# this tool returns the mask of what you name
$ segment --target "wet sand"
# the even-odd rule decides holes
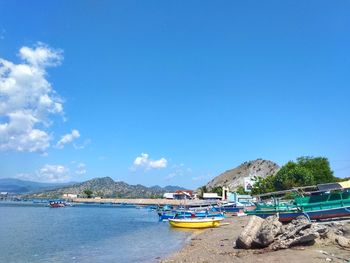
[[[256,250],[243,250],[234,248],[234,242],[248,221],[248,216],[244,217],[230,217],[224,220],[230,225],[224,225],[220,227],[195,232],[188,243],[184,248],[165,259],[160,261],[164,263],[175,262],[204,262],[208,263],[213,262],[255,262],[277,263],[284,262],[306,262],[310,263],[327,262],[350,262],[350,251],[334,245],[326,245],[319,242],[311,246],[297,247],[290,249],[276,251]]]

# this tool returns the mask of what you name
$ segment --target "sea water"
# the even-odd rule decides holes
[[[0,204],[0,262],[106,262],[155,262],[181,248],[192,232],[178,230],[170,227],[167,222],[158,222],[158,216],[156,212],[145,209],[100,207],[92,207],[88,206],[78,207],[53,208],[40,206],[7,206]]]

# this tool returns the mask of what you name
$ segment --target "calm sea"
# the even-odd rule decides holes
[[[134,262],[156,262],[181,247],[192,232],[177,230],[170,227],[167,222],[159,222],[156,212],[145,209],[94,207],[72,207],[58,208],[23,206],[8,206],[0,203],[0,262]]]

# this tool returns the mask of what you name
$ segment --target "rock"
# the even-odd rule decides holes
[[[291,242],[290,241],[289,247],[297,245],[302,245],[307,244],[313,241],[320,236],[319,235],[319,234],[311,229],[309,229],[309,230],[302,233],[303,234],[297,237]]]
[[[280,220],[279,219],[278,215],[274,215],[269,217],[265,219],[261,226],[259,231],[258,231],[256,236],[253,241],[252,246],[253,247],[258,247],[262,248],[266,247],[272,243],[277,235],[281,232],[282,227],[282,223],[278,221]]]
[[[261,218],[256,216],[251,216],[251,217],[247,224],[237,239],[235,244],[236,248],[240,248],[247,249],[251,248],[252,243],[261,227],[261,226],[264,221],[265,220]]]
[[[277,237],[273,243],[269,247],[270,249],[275,250],[288,248],[297,245],[301,245],[308,244],[312,242],[320,236],[319,232],[326,231],[322,227],[314,228],[305,216],[299,216],[287,225],[282,228],[283,233]]]
[[[323,225],[314,224],[310,227],[314,228],[312,229],[317,232],[320,236],[322,238],[326,237],[327,233],[329,232],[329,228],[327,226]]]
[[[350,248],[350,239],[347,238],[343,236],[339,236],[339,234],[335,239],[336,242],[342,247],[346,248]]]

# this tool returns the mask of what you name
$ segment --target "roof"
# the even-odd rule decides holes
[[[339,182],[339,184],[344,188],[350,188],[350,180],[342,182]]]
[[[203,198],[221,198],[221,196],[220,196],[216,193],[203,193]]]
[[[193,195],[193,190],[178,190],[174,193],[179,194],[183,194],[187,193],[188,194]]]

